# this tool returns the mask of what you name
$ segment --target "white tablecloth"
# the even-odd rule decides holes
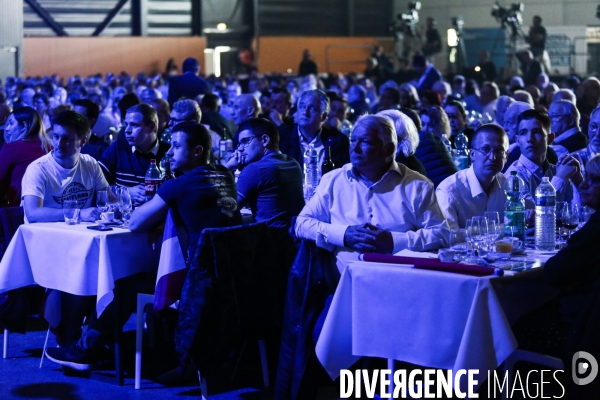
[[[126,229],[115,228],[111,231],[104,232],[86,229],[89,223],[68,226],[63,221],[55,223],[38,223],[21,225],[10,243],[0,264],[0,292],[35,284],[51,289],[55,289],[77,295],[97,295],[97,310],[98,316],[113,299],[114,282],[119,279],[137,273],[150,270],[157,267],[159,258],[159,246],[154,251],[148,233],[133,233]]]
[[[557,294],[541,282],[541,268],[505,277],[476,277],[458,274],[416,269],[408,266],[353,261],[343,273],[316,347],[317,357],[332,378],[338,377],[341,369],[348,368],[362,356],[371,356],[404,361],[427,367],[447,369],[480,369],[479,384],[485,379],[487,370],[494,370],[516,349],[517,343],[510,327],[519,317],[535,309]]]

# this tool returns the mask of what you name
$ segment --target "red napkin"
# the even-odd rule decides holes
[[[400,264],[410,264],[419,269],[433,270],[463,274],[475,276],[481,276],[496,275],[500,276],[504,273],[501,269],[469,264],[462,264],[446,262],[442,262],[438,259],[422,258],[396,256],[384,254],[372,253],[366,253],[362,255],[362,261]]]

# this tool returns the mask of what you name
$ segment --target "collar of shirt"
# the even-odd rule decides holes
[[[543,166],[541,167],[530,160],[522,154],[521,154],[518,160],[520,164],[532,174],[543,178],[545,172],[549,169],[550,165],[548,161],[544,160]]]
[[[489,197],[485,192],[482,187],[474,171],[473,166],[470,166],[466,172],[466,175],[472,197],[475,198],[482,194],[487,197]],[[500,187],[500,183],[497,176],[495,176],[490,189],[490,196],[494,192]]]
[[[150,153],[156,156],[158,154],[159,146],[159,141],[157,138],[154,145],[148,152],[144,153],[140,150],[137,149],[136,146],[132,146],[132,153],[135,153],[136,151],[142,154],[148,154]]]
[[[300,143],[304,149],[310,145],[311,143],[316,148],[322,146],[321,138],[322,128],[319,131],[312,141],[308,142],[301,132],[300,133],[300,128],[298,125],[298,134]]]
[[[367,187],[372,187],[376,186],[381,182],[385,180],[387,176],[391,173],[396,173],[402,177],[402,173],[397,162],[393,160],[385,174],[384,174],[380,180]],[[358,182],[365,182],[360,179],[355,171],[354,167],[350,165],[346,172],[346,177],[350,183],[354,180]]]
[[[559,135],[554,139],[553,144],[558,144],[579,132],[579,128],[577,126],[566,131]]]

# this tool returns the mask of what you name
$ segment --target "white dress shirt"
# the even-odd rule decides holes
[[[465,228],[466,220],[475,216],[482,216],[485,211],[497,211],[499,215],[503,215],[504,207],[507,199],[503,188],[506,178],[501,172],[497,174],[492,183],[489,196],[486,194],[476,176],[472,165],[469,169],[459,171],[450,176],[440,183],[436,190],[436,195],[441,209],[445,215],[450,229]]]
[[[574,201],[579,204],[579,198],[577,190],[573,188],[573,185],[570,180],[564,180],[556,175],[556,166],[549,163],[545,160],[543,168],[534,163],[523,155],[510,166],[505,173],[507,177],[511,171],[515,170],[520,178],[524,180],[525,184],[525,188],[522,192],[522,197],[525,202],[526,209],[531,209],[535,208],[535,191],[542,181],[542,178],[546,176],[550,178],[550,182],[556,190],[556,200],[569,202]]]
[[[432,250],[446,246],[448,241],[448,227],[436,199],[433,184],[423,176],[394,161],[384,176],[377,182],[369,187],[354,174],[350,163],[323,176],[314,196],[305,206],[296,220],[295,232],[298,237],[315,240],[318,246],[334,251],[338,257],[338,268],[343,269],[347,263],[339,260],[358,259],[358,254],[354,250],[344,247],[344,233],[349,226],[370,223],[393,234],[394,253],[404,249],[417,250]]]

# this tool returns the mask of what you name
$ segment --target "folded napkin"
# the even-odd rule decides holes
[[[361,255],[362,261],[400,264],[407,264],[414,265],[415,268],[448,272],[457,273],[475,276],[484,276],[493,275],[502,276],[504,271],[499,268],[497,268],[468,264],[462,264],[447,262],[442,262],[436,259],[396,256],[384,254],[372,253],[365,253]]]

